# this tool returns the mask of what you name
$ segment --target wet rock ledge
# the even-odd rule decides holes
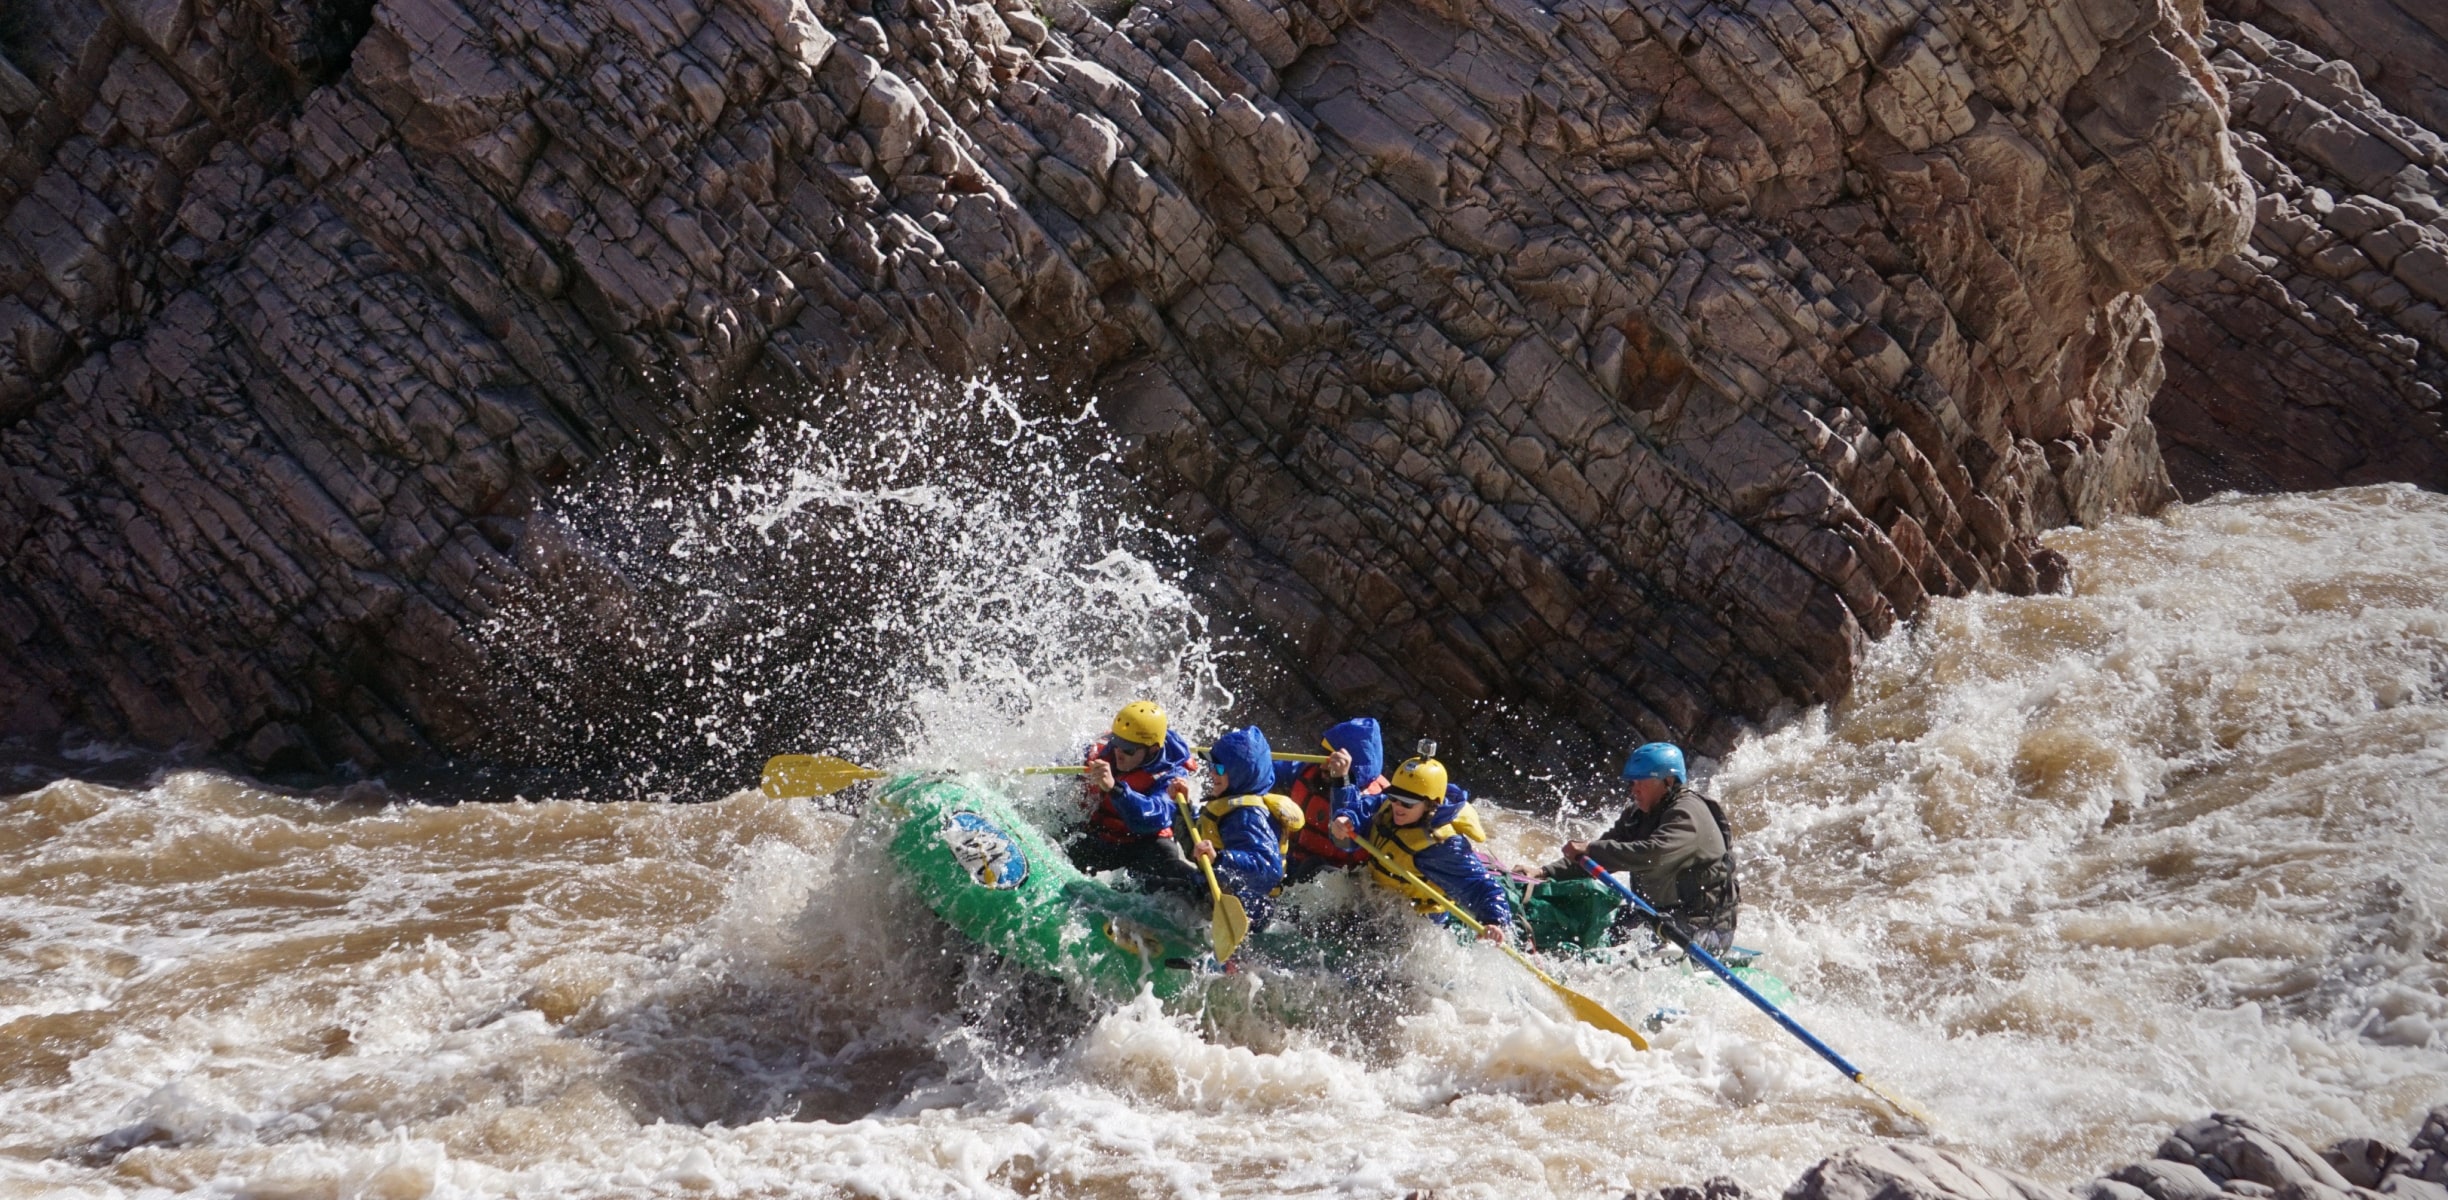
[[[2319,1153],[2297,1138],[2250,1117],[2218,1113],[2176,1129],[2151,1160],[2126,1165],[2070,1192],[1980,1165],[1950,1151],[1912,1143],[1888,1143],[1851,1151],[1820,1162],[1783,1193],[1783,1200],[2069,1200],[2313,1200],[2448,1200],[2448,1107],[2432,1110],[2409,1144],[2402,1147],[2370,1138],[2348,1138]],[[1697,1187],[1670,1187],[1654,1193],[1630,1192],[1624,1200],[1740,1200],[1742,1189],[1730,1180],[1713,1179]]]
[[[1029,352],[1100,395],[1129,438],[1148,504],[1195,539],[1218,610],[1254,621],[1316,703],[1500,742],[1503,704],[1538,738],[1668,736],[1719,748],[1748,720],[1844,695],[1863,647],[1939,595],[2052,588],[2063,572],[2037,531],[2152,507],[2173,495],[2147,409],[2165,374],[2150,286],[2234,255],[2254,213],[2199,0],[1824,0],[1767,6],[1685,0],[1045,0],[22,0],[0,39],[0,733],[187,745],[296,769],[409,760],[479,745],[489,727],[535,719],[496,683],[482,624],[520,595],[559,597],[613,625],[646,620],[611,596],[573,597],[555,497],[624,455],[700,460],[730,417],[823,418],[863,378],[988,373]]]

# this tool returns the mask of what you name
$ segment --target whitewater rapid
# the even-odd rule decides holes
[[[330,1196],[1275,1195],[1597,1196],[1723,1174],[1772,1195],[1820,1157],[1897,1131],[1871,1099],[1722,988],[1681,973],[1571,967],[1566,981],[1633,1017],[1680,1008],[1648,1054],[1573,1022],[1495,952],[1418,935],[1399,975],[1295,1025],[1131,1005],[1035,1031],[1029,988],[985,963],[892,888],[842,808],[756,796],[740,770],[657,785],[684,803],[559,800],[441,806],[372,786],[299,796],[193,771],[136,791],[65,779],[0,801],[0,1194]],[[2207,503],[2048,539],[2074,563],[2072,595],[1949,600],[1871,652],[1852,698],[1748,739],[1704,780],[1736,825],[1746,899],[1741,938],[1793,987],[1795,1015],[1874,1075],[1936,1112],[1936,1143],[2062,1185],[2149,1153],[2171,1126],[2217,1109],[2260,1115],[2318,1145],[2347,1134],[2403,1139],[2448,1082],[2448,497],[2386,487]],[[1230,714],[1230,659],[1202,647],[1194,605],[1139,560],[1081,557],[1095,522],[1045,521],[1052,541],[1004,535],[1041,583],[955,603],[975,582],[952,568],[928,586],[927,678],[894,703],[951,721],[967,768],[1066,758],[1128,694],[1161,688],[1204,733]],[[1180,641],[1154,678],[1036,669],[1081,659],[1079,630],[1047,617],[1087,561],[1101,578],[1156,598]],[[1499,850],[1529,860],[1614,815],[1603,762],[1545,784],[1492,780]]]

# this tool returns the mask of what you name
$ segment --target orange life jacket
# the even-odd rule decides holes
[[[1305,767],[1294,775],[1287,794],[1304,810],[1305,822],[1293,839],[1288,852],[1299,857],[1323,861],[1333,866],[1347,868],[1363,865],[1369,862],[1366,852],[1355,845],[1347,847],[1335,843],[1330,830],[1335,787],[1311,785],[1317,773],[1315,767]],[[1364,795],[1378,795],[1387,785],[1386,778],[1378,776],[1361,789]]]
[[[1102,841],[1118,844],[1131,844],[1155,838],[1172,838],[1173,832],[1170,827],[1151,835],[1139,834],[1131,829],[1111,803],[1110,793],[1099,791],[1082,782],[1088,812],[1086,826],[1089,833]],[[1155,767],[1160,761],[1152,754],[1141,767],[1129,772],[1116,772],[1115,781],[1143,794],[1152,791],[1156,785]],[[1111,761],[1110,737],[1101,737],[1088,748],[1082,762]],[[1201,769],[1201,763],[1194,753],[1185,762],[1185,773],[1194,774]]]

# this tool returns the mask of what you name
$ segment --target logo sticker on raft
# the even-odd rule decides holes
[[[1029,865],[1025,856],[1010,835],[984,817],[970,811],[955,811],[943,819],[942,838],[965,872],[981,886],[999,890],[1016,889],[1028,877]]]

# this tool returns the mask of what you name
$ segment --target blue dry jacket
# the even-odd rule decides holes
[[[1117,771],[1115,786],[1104,800],[1131,833],[1144,837],[1156,835],[1175,826],[1175,805],[1167,791],[1174,780],[1184,777],[1192,758],[1190,746],[1176,733],[1169,730],[1155,757],[1127,776]],[[1089,758],[1111,761],[1110,739],[1102,739],[1089,751]],[[1144,779],[1143,788],[1131,786],[1133,779]]]
[[[1218,848],[1215,864],[1219,882],[1253,909],[1283,880],[1285,869],[1280,843],[1283,833],[1262,807],[1234,807],[1216,818]],[[1224,734],[1215,741],[1207,759],[1225,783],[1209,803],[1238,796],[1264,796],[1272,790],[1275,780],[1271,750],[1261,730],[1254,726]]]
[[[1492,925],[1510,924],[1512,915],[1503,887],[1469,838],[1457,832],[1409,853],[1411,870],[1481,922]],[[1449,784],[1443,802],[1429,812],[1415,828],[1426,832],[1451,823],[1469,798],[1467,791]],[[1379,795],[1358,795],[1352,807],[1338,812],[1350,816],[1364,837],[1368,835],[1386,797]],[[1394,856],[1399,863],[1404,847],[1396,846]]]

